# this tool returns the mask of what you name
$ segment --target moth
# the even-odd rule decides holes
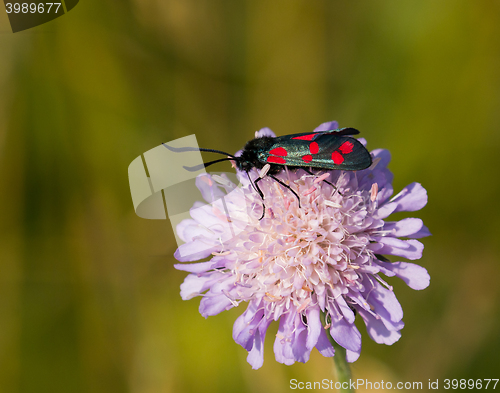
[[[195,171],[218,162],[230,160],[235,162],[236,167],[247,174],[250,180],[249,172],[255,168],[260,170],[259,177],[251,183],[260,196],[264,201],[264,196],[257,183],[267,175],[292,192],[297,197],[300,207],[300,199],[296,192],[288,185],[276,177],[286,167],[291,170],[301,168],[312,175],[311,170],[345,170],[352,171],[366,169],[372,165],[372,157],[366,148],[356,139],[350,136],[359,134],[359,131],[353,128],[342,128],[334,130],[294,134],[275,137],[265,136],[254,138],[246,143],[241,154],[237,156],[218,150],[201,148],[197,149],[191,148],[174,148],[164,144],[169,150],[180,152],[196,150],[226,155],[228,157],[191,167],[183,167],[190,171]],[[265,207],[261,219],[265,216]],[[333,184],[326,182],[334,187]]]

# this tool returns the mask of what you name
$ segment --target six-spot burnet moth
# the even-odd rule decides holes
[[[218,162],[230,160],[235,162],[237,169],[246,172],[254,188],[264,201],[264,196],[258,185],[259,181],[267,175],[291,191],[297,197],[300,207],[300,199],[296,192],[288,185],[273,175],[280,173],[285,167],[291,170],[301,168],[312,175],[312,172],[308,169],[347,170],[351,171],[364,169],[370,167],[372,160],[370,153],[358,140],[349,136],[359,134],[359,131],[353,128],[344,128],[335,130],[295,134],[276,137],[263,136],[251,140],[247,142],[239,157],[219,150],[200,148],[175,148],[162,144],[170,150],[178,152],[198,150],[204,152],[211,152],[229,156],[200,165],[184,168],[190,171],[195,171]],[[253,183],[248,173],[254,168],[261,170],[257,179]],[[265,205],[263,209],[261,220],[265,213]],[[331,183],[326,182],[334,187]]]

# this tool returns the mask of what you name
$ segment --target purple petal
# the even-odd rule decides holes
[[[335,130],[339,129],[339,125],[337,121],[329,121],[331,122],[327,122],[323,123],[319,126],[314,129],[314,132],[318,132],[325,131]]]
[[[226,213],[224,213],[224,208],[221,200],[219,200],[209,205],[200,205],[199,203],[195,203],[189,211],[189,213],[194,220],[199,223],[198,225],[208,228],[213,232],[217,233],[221,233],[228,230],[228,226]],[[215,233],[212,237],[218,237]]]
[[[380,272],[388,277],[392,277],[396,275],[392,270],[393,269],[388,269],[379,263],[382,262],[384,262],[377,259],[374,259],[374,265],[375,263],[378,267],[379,265],[379,270]]]
[[[343,296],[338,296],[335,300],[340,310],[348,323],[353,323],[355,319],[355,315],[351,309],[350,309],[345,300]]]
[[[376,342],[382,344],[391,345],[395,342],[398,341],[402,334],[398,331],[389,331],[380,319],[376,319],[373,315],[368,312],[364,310],[359,310],[359,314],[363,319],[366,325],[369,336]]]
[[[351,351],[347,349],[346,352],[346,358],[347,362],[352,363],[356,361],[359,357],[360,355],[361,349],[361,347],[359,351]]]
[[[326,332],[321,323],[320,316],[320,310],[319,306],[309,308],[306,312],[308,328],[308,335],[306,343],[307,348],[310,350],[315,346],[321,354],[326,357],[331,357],[335,355],[335,351],[328,338]]]
[[[210,316],[216,315],[223,311],[229,310],[235,306],[229,298],[224,294],[220,294],[213,296],[206,296],[201,299],[199,310],[200,314],[206,318]]]
[[[362,138],[357,138],[358,142],[359,142],[365,147],[367,146],[367,142],[366,139],[361,137]]]
[[[425,189],[418,183],[412,183],[406,187],[398,194],[391,199],[390,203],[396,203],[398,206],[394,212],[405,211],[414,211],[419,210],[425,206],[427,202],[427,193]]]
[[[184,280],[180,287],[181,289],[181,296],[183,300],[187,300],[199,295],[203,292],[207,290],[217,278],[211,274],[207,275],[199,276],[193,274],[189,274]]]
[[[174,256],[178,261],[183,262],[188,262],[206,258],[212,254],[212,252],[216,252],[220,248],[220,244],[215,243],[215,239],[213,242],[208,239],[204,238],[197,241],[190,242],[180,245],[176,251],[175,250]]]
[[[292,337],[292,349],[295,360],[304,363],[308,361],[312,347],[308,349],[306,344],[307,340],[307,329],[301,320],[300,314],[297,314],[295,322],[295,330]]]
[[[354,306],[357,311],[359,309],[357,308],[362,308],[366,310],[370,310],[370,305],[367,303],[365,298],[364,298],[362,293],[353,291],[350,291],[348,295],[349,299],[353,301],[355,304]]]
[[[401,262],[397,262],[391,263],[389,262],[377,261],[377,265],[378,264],[390,271],[394,274],[400,278],[411,288],[416,290],[420,290],[424,289],[429,285],[430,281],[430,277],[426,269],[418,265],[411,263]]]
[[[308,361],[312,347],[308,348],[306,344],[307,342],[308,331],[302,320],[301,314],[297,313],[291,309],[288,314],[282,315],[280,319],[280,323],[274,346],[274,350],[277,361],[288,365],[292,364],[296,361],[304,362],[304,363]]]
[[[386,200],[391,196],[393,191],[390,183],[392,180],[392,174],[389,170],[385,169],[381,170],[374,170],[372,171],[367,169],[362,171],[359,175],[359,184],[358,188],[361,190],[371,190],[372,184],[377,183],[379,190],[377,196],[377,200],[379,204],[385,203]]]
[[[396,203],[386,203],[382,205],[381,205],[376,211],[373,216],[378,219],[383,219],[387,217],[394,212],[395,212],[398,206]],[[377,201],[379,197],[379,195],[381,200],[383,200],[385,196],[380,196],[380,191],[378,196],[377,197]]]
[[[214,225],[220,224],[221,222],[220,218],[214,213],[215,209],[214,210],[214,205],[203,204],[199,203],[195,203],[190,210],[190,214],[193,219],[200,225],[205,226],[203,227],[209,228]]]
[[[204,200],[210,203],[221,198],[227,194],[223,190],[218,187],[216,183],[212,180],[211,176],[206,174],[201,174],[196,179],[196,186],[199,190]]]
[[[371,285],[367,284],[365,297],[368,303],[371,304],[375,313],[393,323],[390,325],[396,326],[401,320],[403,316],[403,310],[393,291],[384,287],[377,281],[373,281]]]
[[[416,218],[407,218],[401,220],[397,222],[386,222],[383,228],[384,231],[392,231],[390,236],[399,237],[413,237],[412,235],[419,232],[423,227],[423,220]]]
[[[188,227],[193,226],[198,226],[197,222],[191,219],[186,219],[182,221],[176,226],[176,232],[179,237],[180,238],[185,242],[192,241],[192,236],[191,238],[187,238],[184,234],[184,233]],[[207,234],[209,233],[207,230]]]
[[[272,320],[272,319],[264,319],[264,310],[262,307],[262,299],[251,301],[245,311],[235,322],[233,328],[233,338],[237,343],[241,345],[249,352],[247,360],[252,366],[253,369],[257,369],[261,367],[263,363],[264,340],[268,328]]]
[[[331,315],[331,322],[330,333],[333,339],[340,345],[345,348],[356,352],[361,349],[361,335],[359,331],[356,326],[352,323],[348,323],[345,318],[344,318],[339,315]]]
[[[294,364],[295,360],[291,343],[292,339],[291,335],[294,327],[294,319],[296,315],[294,312],[289,312],[289,313],[282,315],[280,319],[279,327],[274,344],[275,357],[278,362],[288,365]]]
[[[320,319],[320,310],[318,306],[312,307],[306,310],[307,323],[308,327],[308,334],[306,344],[307,348],[310,350],[315,347],[318,341],[320,334],[323,329]]]
[[[208,261],[206,262],[187,264],[174,264],[174,268],[181,271],[185,271],[198,274],[199,273],[204,273],[213,268],[214,262],[212,261]]]
[[[394,212],[405,211],[415,211],[424,207],[427,202],[427,191],[418,183],[412,183],[403,189],[400,193],[395,196],[388,202],[382,204],[374,215],[377,218],[385,218]],[[385,196],[376,199],[381,203],[385,200]]]
[[[335,351],[328,338],[325,329],[324,330],[322,326],[321,330],[316,346],[316,347],[321,354],[325,357],[332,357],[335,355]]]
[[[264,358],[264,342],[267,329],[272,321],[272,318],[261,322],[258,328],[258,332],[255,336],[253,346],[248,355],[247,358],[248,363],[252,366],[252,369],[256,369],[260,368],[263,364]]]
[[[255,334],[256,330],[264,315],[264,309],[260,308],[261,300],[257,301],[254,300],[250,302],[243,314],[238,317],[233,326],[233,339],[239,344],[249,351],[252,346],[252,341]]]
[[[207,228],[192,219],[187,219],[182,221],[177,225],[176,230],[177,234],[184,242],[188,242],[192,241],[195,237],[200,236],[210,237],[212,234]]]
[[[265,127],[256,132],[256,138],[269,137],[276,137],[275,133],[269,128],[267,127]]]
[[[387,200],[391,197],[393,193],[393,188],[391,183],[389,182],[393,180],[386,180],[387,183],[385,185],[379,184],[379,187],[384,187],[380,189],[379,190],[379,191],[376,199],[380,206],[384,206]],[[394,209],[392,209],[390,213],[380,218],[384,218],[391,214]],[[376,213],[377,216],[380,216],[380,214]]]
[[[225,268],[234,262],[230,259],[232,255],[226,255],[222,256],[218,255],[213,257],[209,261],[190,264],[181,263],[183,264],[175,264],[174,266],[177,270],[186,271],[192,273],[199,274],[207,272],[214,269]]]
[[[408,236],[415,239],[430,236],[432,235],[429,230],[424,224],[421,229],[417,232],[410,236]]]
[[[376,169],[378,170],[387,167],[391,160],[391,155],[389,151],[390,150],[382,149],[376,149],[371,152],[371,153],[374,159],[380,159],[375,168]]]
[[[408,240],[402,240],[392,237],[373,237],[373,241],[374,240],[383,246],[382,248],[372,247],[373,243],[369,247],[380,254],[384,254],[400,256],[408,259],[413,260],[421,258],[423,250],[423,244],[417,240],[412,239]]]

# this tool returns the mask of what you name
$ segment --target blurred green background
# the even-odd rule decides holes
[[[353,365],[354,376],[374,381],[426,381],[446,378],[500,378],[499,196],[500,116],[500,2],[492,0],[383,0],[379,1],[287,0],[86,0],[58,20],[17,34],[11,32],[4,9],[0,6],[0,389],[1,393],[75,392],[110,393],[203,392],[288,392],[290,379],[316,381],[332,377],[332,361],[314,352],[309,363],[286,366],[276,363],[272,349],[274,332],[267,337],[264,367],[254,372],[246,362],[246,351],[231,340],[232,325],[244,306],[204,320],[197,311],[199,299],[182,302],[178,289],[186,274],[173,269],[174,236],[168,221],[142,220],[134,214],[126,170],[132,159],[163,142],[195,133],[201,146],[236,152],[261,127],[269,126],[279,135],[308,131],[329,120],[360,129],[370,149],[383,147],[391,150],[395,192],[414,180],[422,183],[429,193],[429,205],[412,216],[422,217],[434,236],[424,239],[424,257],[419,261],[431,274],[431,287],[417,293],[395,279],[389,279],[405,311],[403,337],[391,347],[373,343],[363,330],[362,358]]]

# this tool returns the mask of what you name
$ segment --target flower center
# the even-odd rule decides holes
[[[356,229],[367,218],[367,208],[364,200],[371,195],[352,195],[336,192],[328,185],[314,184],[312,179],[301,180],[292,186],[301,197],[300,206],[296,197],[276,182],[266,185],[265,202],[268,215],[256,225],[242,246],[246,251],[239,260],[238,269],[245,288],[251,287],[251,297],[264,296],[270,310],[281,311],[291,308],[292,303],[299,310],[303,310],[315,299],[314,294],[323,294],[327,292],[334,296],[347,292],[348,287],[360,285],[357,281],[359,270],[369,257],[366,247],[370,240],[365,236],[357,236],[352,224],[356,221]]]

